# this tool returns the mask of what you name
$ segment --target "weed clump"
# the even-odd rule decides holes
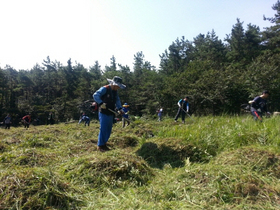
[[[54,174],[50,171],[46,171],[39,169],[22,169],[24,170],[2,174],[0,178],[0,189],[1,193],[0,202],[0,209],[21,209],[25,210],[32,209],[45,209],[49,208],[64,209],[75,209],[82,204],[79,200],[73,198],[66,193],[74,190],[64,181],[60,178],[58,174]]]
[[[23,141],[22,146],[25,147],[31,147],[46,148],[50,147],[51,143],[50,142],[45,140],[45,138],[38,137],[37,135],[33,135],[35,136],[28,137]]]
[[[55,154],[51,153],[43,153],[42,151],[32,148],[30,149],[18,150],[17,153],[8,152],[4,152],[0,157],[0,163],[7,165],[9,165],[9,167],[14,166],[33,167],[42,167],[47,166],[53,161],[56,159]]]
[[[268,185],[266,181],[260,176],[254,173],[242,173],[242,171],[231,174],[228,172],[224,171],[224,174],[228,174],[226,176],[222,176],[218,179],[214,179],[217,191],[213,195],[221,200],[222,202],[240,204],[245,199],[249,202],[255,204],[265,202],[269,198],[272,203],[280,203],[279,195],[280,195],[279,189],[280,189],[278,184],[273,187]]]
[[[279,179],[280,177],[280,158],[279,154],[277,154],[264,148],[250,147],[244,147],[239,149],[232,151],[222,153],[215,161],[217,164],[232,165],[241,165],[251,169],[251,170],[256,172],[264,176],[273,176]]]
[[[153,130],[151,129],[150,125],[146,123],[147,124],[140,123],[140,121],[135,121],[135,123],[134,121],[132,125],[131,123],[131,128],[133,128],[133,131],[132,131],[135,135],[139,137],[150,138],[154,136]]]
[[[134,136],[121,136],[123,137],[119,137],[111,138],[113,139],[109,142],[112,142],[114,146],[116,146],[123,149],[129,147],[133,147],[137,146],[138,142],[138,138]]]
[[[2,140],[2,142],[8,144],[9,145],[13,144],[17,144],[21,143],[21,140],[13,136],[12,137],[8,137]]]
[[[92,156],[84,158],[79,158],[74,160],[74,162],[68,163],[63,166],[63,173],[69,180],[73,180],[77,184],[82,185],[86,185],[90,188],[101,188],[105,186],[110,188],[128,186],[136,186],[145,185],[149,180],[152,175],[153,177],[153,172],[145,162],[135,156],[127,154],[118,154],[110,155],[108,152],[107,155],[101,156],[93,159]]]

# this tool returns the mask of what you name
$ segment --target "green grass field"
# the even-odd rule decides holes
[[[22,127],[13,127],[9,130],[0,128],[0,209],[6,210],[11,209],[81,209],[85,210],[100,209],[227,209],[280,209],[280,117],[273,117],[265,119],[262,123],[254,121],[251,116],[244,116],[195,117],[187,119],[185,124],[175,123],[173,119],[166,118],[161,122],[141,118],[134,121],[129,127],[122,128],[120,123],[115,124],[108,144],[112,150],[104,153],[98,152],[96,147],[99,130],[99,122],[91,122],[89,127],[75,123],[41,126],[32,126],[27,130]]]

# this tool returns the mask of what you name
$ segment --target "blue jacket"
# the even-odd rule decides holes
[[[182,99],[181,98],[178,102],[178,106],[180,104],[182,108],[183,109],[188,112],[189,110],[189,103],[186,101]]]
[[[90,118],[88,116],[84,115],[83,115],[81,119],[79,121],[79,125],[82,121],[89,122],[90,120]]]
[[[125,107],[122,108],[124,113],[127,113],[129,110],[129,108]],[[122,115],[123,117],[128,119],[128,114],[124,114]]]

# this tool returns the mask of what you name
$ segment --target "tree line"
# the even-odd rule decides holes
[[[114,55],[110,60],[110,65],[102,69],[98,61],[88,68],[79,63],[73,63],[70,58],[65,66],[56,60],[52,60],[48,56],[41,65],[37,64],[30,70],[17,70],[8,65],[0,71],[0,115],[3,119],[8,112],[14,119],[18,119],[30,112],[34,118],[38,118],[42,123],[46,123],[49,112],[53,111],[56,121],[64,121],[78,118],[83,110],[79,107],[83,102],[92,98],[92,94],[102,86],[107,84],[106,77],[111,79],[115,76],[120,76],[127,88],[118,92],[123,103],[127,102],[130,106],[131,114],[136,115],[155,115],[157,109],[163,107],[165,115],[173,116],[177,110],[177,101],[186,95],[190,96],[190,112],[199,115],[240,114],[240,105],[246,103],[264,90],[269,90],[271,94],[268,105],[270,111],[280,111],[280,69],[279,65],[280,59],[280,4],[279,0],[271,8],[276,11],[275,16],[270,18],[264,16],[264,21],[268,21],[273,25],[262,30],[257,26],[249,23],[245,29],[239,18],[224,40],[219,39],[214,30],[205,34],[200,34],[190,41],[184,37],[178,38],[160,55],[160,65],[158,70],[150,62],[145,60],[144,52],[137,52],[134,56],[133,70],[126,65],[118,64]]]

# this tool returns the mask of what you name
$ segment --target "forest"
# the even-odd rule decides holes
[[[93,66],[86,68],[80,63],[74,63],[69,59],[66,66],[56,60],[52,60],[48,55],[40,64],[35,64],[31,70],[15,69],[8,65],[0,69],[0,113],[1,121],[9,112],[15,125],[26,113],[31,113],[33,119],[39,119],[41,124],[46,124],[49,112],[54,113],[56,122],[62,122],[74,119],[79,119],[81,112],[89,112],[89,116],[93,116],[89,111],[80,107],[86,100],[92,100],[92,94],[102,86],[107,85],[107,78],[111,79],[115,76],[120,76],[127,88],[119,91],[121,102],[130,104],[130,114],[140,116],[146,115],[151,116],[156,115],[156,109],[164,108],[164,115],[175,116],[178,100],[186,95],[190,97],[190,112],[196,116],[207,115],[220,115],[224,114],[233,115],[240,114],[242,105],[258,95],[264,90],[270,90],[270,96],[268,106],[270,112],[280,111],[280,1],[271,6],[275,13],[274,17],[263,17],[264,21],[268,21],[273,25],[262,30],[257,26],[250,23],[244,27],[243,22],[238,18],[231,30],[224,40],[219,39],[214,30],[205,34],[199,34],[192,40],[188,40],[183,36],[175,40],[160,56],[161,61],[158,70],[146,59],[143,52],[137,52],[134,56],[133,70],[126,65],[118,63],[114,55],[110,59],[110,65],[102,69],[98,61],[95,61]]]

